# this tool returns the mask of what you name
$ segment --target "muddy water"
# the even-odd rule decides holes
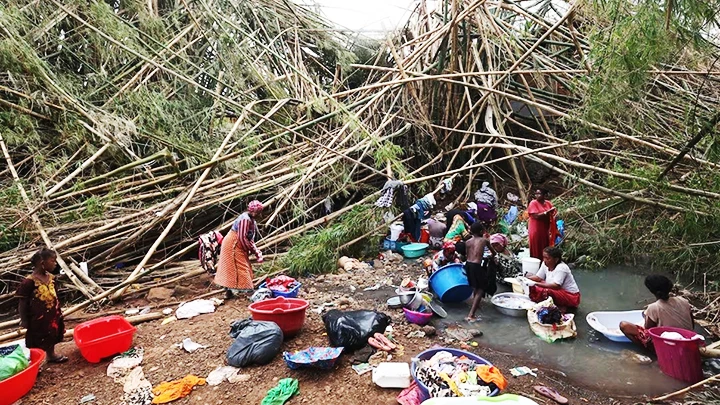
[[[612,268],[596,271],[577,270],[573,272],[582,294],[582,302],[575,319],[579,336],[571,341],[551,343],[543,342],[532,333],[525,318],[514,318],[498,313],[487,299],[480,312],[482,321],[471,324],[485,333],[479,341],[492,348],[531,359],[536,364],[544,364],[549,368],[563,372],[573,379],[592,387],[620,395],[654,395],[682,388],[683,384],[661,373],[655,361],[650,365],[638,365],[628,358],[628,350],[636,350],[632,344],[612,342],[590,328],[585,320],[587,313],[599,310],[623,310],[640,309],[654,300],[642,283],[646,274],[637,274],[638,269]],[[438,325],[457,322],[462,325],[468,325],[462,320],[467,315],[468,305],[464,303],[455,305],[444,305],[449,317],[436,323]]]

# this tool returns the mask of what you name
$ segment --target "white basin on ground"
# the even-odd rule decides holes
[[[586,320],[591,327],[605,336],[610,340],[617,342],[631,342],[620,330],[620,322],[624,321],[643,326],[644,324],[643,310],[632,310],[630,311],[602,311],[592,312],[587,315]]]

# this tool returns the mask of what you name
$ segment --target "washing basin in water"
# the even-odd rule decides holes
[[[599,311],[589,313],[586,317],[586,321],[592,328],[601,333],[610,340],[617,342],[631,342],[620,330],[620,322],[624,321],[643,326],[644,324],[643,310],[632,310],[630,311]]]

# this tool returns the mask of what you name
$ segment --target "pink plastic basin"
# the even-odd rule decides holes
[[[658,363],[662,372],[667,375],[679,380],[692,384],[699,382],[703,379],[701,360],[699,346],[705,343],[703,340],[682,340],[663,338],[661,336],[663,332],[676,332],[686,338],[691,338],[697,334],[692,331],[678,328],[668,327],[655,327],[648,330],[652,337],[652,341],[658,358]]]
[[[81,324],[74,329],[74,340],[84,358],[91,363],[98,363],[101,359],[127,351],[132,345],[133,336],[136,330],[124,317],[115,315],[92,320]]]
[[[0,381],[0,405],[11,405],[20,399],[30,391],[35,384],[40,366],[44,361],[46,357],[46,353],[40,349],[30,349],[31,354],[29,366],[24,370],[7,379]]]
[[[249,307],[253,320],[275,322],[283,332],[284,337],[291,337],[295,335],[302,329],[305,319],[306,310],[309,304],[305,299],[277,297],[272,299],[260,301],[252,304]]]

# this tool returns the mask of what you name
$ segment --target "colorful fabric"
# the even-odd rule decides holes
[[[553,208],[552,202],[546,200],[543,204],[536,200],[532,200],[529,205],[527,211],[529,215],[528,224],[530,256],[542,260],[542,255],[543,251],[546,247],[551,246],[551,237],[550,239],[551,223],[555,223],[554,214],[549,214],[539,218],[533,218],[533,214],[540,214],[548,211]]]
[[[257,225],[254,219],[247,213],[242,213],[233,224],[231,230],[236,232],[238,236],[237,245],[249,254],[255,254],[260,262],[262,260],[262,255],[259,249],[256,247],[255,242],[258,235]]]
[[[199,247],[198,251],[198,255],[201,265],[210,275],[215,276],[217,264],[220,253],[223,236],[215,230],[201,236],[198,240]]]
[[[264,208],[264,206],[261,202],[257,200],[252,200],[248,205],[248,211],[254,213],[261,213]]]
[[[506,389],[508,384],[507,380],[502,374],[499,369],[493,366],[485,365],[480,365],[476,367],[477,376],[485,382],[495,384],[501,391]]]
[[[35,276],[31,275],[25,278],[17,289],[16,296],[21,299],[29,300],[28,328],[26,334],[26,348],[38,348],[50,353],[54,345],[62,341],[65,331],[64,319],[62,315],[61,308],[54,285],[54,277],[48,273],[48,281],[44,283]]]
[[[638,335],[637,333],[637,338],[640,344],[644,346],[646,348],[654,351],[654,347],[652,343],[652,338],[648,331],[645,328],[641,326],[637,325]]]
[[[468,235],[467,226],[464,220],[461,215],[454,215],[452,224],[450,227],[448,232],[445,236],[445,240],[464,239]]]
[[[400,392],[396,398],[396,401],[401,405],[420,405],[423,401],[424,396],[417,383],[413,380],[409,387]]]
[[[264,397],[260,405],[282,405],[291,397],[299,393],[299,384],[297,379],[287,378],[280,380],[277,386],[274,387],[269,390],[265,398]]]
[[[253,288],[253,271],[246,250],[238,244],[239,237],[237,232],[231,230],[226,236],[221,247],[221,251],[216,275],[214,280],[215,284],[231,289],[250,290]]]
[[[478,202],[478,208],[476,212],[476,216],[479,221],[487,225],[495,221],[497,217],[497,213],[495,209],[492,205]]]
[[[392,206],[392,204],[394,196],[394,189],[392,188],[388,188],[381,192],[382,193],[379,199],[375,202],[375,206],[379,207],[380,208],[388,208]]]
[[[490,236],[490,240],[491,244],[498,244],[502,246],[504,248],[506,248],[508,244],[508,240],[506,236],[502,234],[498,233],[497,233]],[[502,252],[497,252],[500,253]]]
[[[187,376],[179,380],[168,382],[163,382],[151,390],[155,397],[152,402],[154,404],[164,404],[188,396],[192,391],[195,386],[206,384],[206,380],[193,375],[187,375]]]
[[[541,302],[549,298],[552,298],[553,302],[560,307],[575,308],[579,306],[581,299],[581,293],[571,293],[565,290],[559,289],[552,289],[535,286],[531,286],[529,289],[529,298],[535,302]]]
[[[504,278],[514,278],[523,275],[522,270],[522,264],[512,252],[506,251],[508,253],[500,253],[495,256],[497,263],[497,272],[496,277],[498,282],[504,283]]]
[[[479,203],[487,204],[494,209],[496,206],[498,198],[496,192],[489,186],[489,182],[483,182],[481,187],[475,194],[475,200]]]
[[[266,287],[273,291],[288,292],[296,286],[298,282],[294,278],[282,275],[266,280]]]
[[[342,347],[310,347],[310,348],[300,351],[294,353],[286,352],[283,353],[283,358],[288,367],[293,370],[305,367],[313,367],[323,369],[331,369],[342,352],[344,348]]]

